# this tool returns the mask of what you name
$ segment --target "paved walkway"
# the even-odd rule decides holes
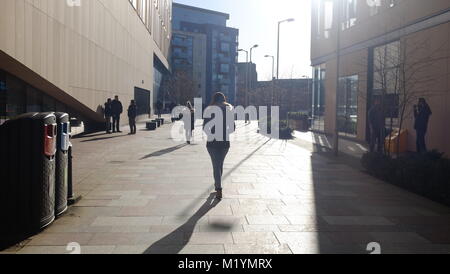
[[[367,245],[372,242],[380,243],[382,253],[450,253],[450,209],[375,179],[337,160],[314,152],[298,140],[288,142],[269,139],[256,133],[255,123],[249,126],[238,124],[238,132],[246,138],[235,141],[226,162],[224,193],[225,199],[219,202],[213,200],[211,164],[203,141],[196,141],[194,145],[187,146],[170,138],[170,124],[154,132],[139,130],[137,136],[96,134],[73,140],[75,157],[75,191],[84,198],[43,232],[6,251],[10,253],[67,253],[66,244],[74,242],[81,244],[81,253],[336,253],[367,253]]]

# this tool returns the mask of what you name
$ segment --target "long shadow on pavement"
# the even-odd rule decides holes
[[[89,142],[101,141],[106,140],[118,138],[130,136],[128,135],[117,135],[119,136],[103,137],[95,138],[81,141],[82,143]]]
[[[198,211],[184,224],[168,235],[151,245],[143,254],[179,254],[184,247],[188,244],[191,238],[197,223],[204,216],[211,210],[217,206],[221,201],[215,198],[215,194],[212,193]],[[177,238],[179,235],[183,235],[181,240]]]
[[[173,152],[183,148],[189,145],[185,144],[182,144],[180,145],[179,145],[169,148],[154,152],[148,155],[147,155],[140,159],[140,160],[144,160],[153,157],[159,157]]]
[[[250,159],[252,157],[269,142],[272,140],[270,139],[269,139],[266,141],[258,147],[246,157],[233,167],[233,168],[223,175],[223,180],[225,180],[227,178],[244,163]],[[182,214],[183,215],[187,215],[195,206],[195,204],[191,204],[186,208]],[[202,197],[204,196],[208,193],[214,190],[214,186],[212,186],[203,193],[198,197]]]

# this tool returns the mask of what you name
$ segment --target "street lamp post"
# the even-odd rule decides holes
[[[250,89],[253,89],[253,73],[251,73],[252,71],[253,65],[252,59],[252,55],[253,49],[260,47],[258,46],[260,45],[256,44],[254,46],[250,48],[250,65],[248,63],[247,66],[249,66],[249,67],[246,68],[251,71],[249,72],[252,74],[250,75],[249,84]],[[250,105],[249,104],[249,91],[247,91],[246,102],[246,106]]]
[[[292,22],[296,20],[292,18],[288,18],[290,19],[283,20],[278,22],[278,30],[277,47],[277,77],[275,78],[279,79],[279,67],[280,61],[279,63],[280,51],[280,25],[285,22]]]
[[[248,74],[249,71],[247,65],[248,67],[249,57],[249,53],[248,51],[243,49],[240,49],[237,51],[241,52],[245,52],[246,54],[246,66],[245,70],[246,70],[245,76],[246,74],[245,85],[245,96],[244,100],[246,100],[246,96],[247,96],[249,89],[249,87],[248,82],[249,84],[248,77],[249,79]],[[244,103],[245,105],[245,102]]]
[[[274,73],[275,66],[274,65],[275,61],[275,57],[271,55],[265,55],[266,58],[272,58],[272,86],[271,103],[271,107],[274,103],[274,78],[275,80]]]

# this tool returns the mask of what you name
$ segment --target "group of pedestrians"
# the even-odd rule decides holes
[[[119,96],[115,96],[115,100],[108,99],[104,106],[104,115],[106,122],[106,134],[119,133],[123,133],[120,129],[120,118],[123,112],[123,106],[119,99]],[[127,114],[129,119],[130,130],[130,134],[136,134],[136,130],[137,130],[136,126],[137,108],[135,100],[131,100],[130,105],[128,108]]]

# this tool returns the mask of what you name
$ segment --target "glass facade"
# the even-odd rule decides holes
[[[235,104],[236,90],[237,58],[238,36],[238,30],[226,27],[226,22],[229,17],[227,14],[176,4],[174,7],[174,21],[173,26],[174,30],[180,31],[186,33],[200,33],[206,35],[206,64],[200,64],[206,68],[206,94],[203,102],[210,102],[213,93],[220,91],[226,95],[231,104]],[[173,70],[182,69],[190,69],[193,52],[192,51],[191,40],[176,34],[172,40],[172,58]],[[193,60],[196,65],[197,60]]]
[[[173,35],[172,44],[172,64],[174,70],[180,69],[185,70],[192,72],[193,70],[193,62],[194,62],[193,58],[194,38],[191,36],[177,33]]]
[[[79,117],[78,114],[73,111],[64,104],[56,100],[50,96],[28,84],[16,77],[4,71],[0,70],[0,124],[23,113],[32,112],[65,112],[69,113],[71,117]]]
[[[226,26],[226,22],[229,17],[227,14],[222,14],[217,12],[207,11],[198,8],[177,4],[173,6],[173,29],[181,30],[182,22],[189,22],[197,24],[208,24]]]
[[[343,135],[352,137],[356,137],[357,133],[358,109],[358,75],[351,75],[353,76],[339,77],[339,87],[337,99],[338,107],[337,113],[338,117],[338,131]]]
[[[317,25],[316,34],[316,39],[326,39],[330,38],[333,26],[334,0],[320,0],[318,1],[314,1],[313,4],[315,8],[316,16],[316,27]]]
[[[372,86],[370,102],[373,102],[376,98],[381,101],[386,112],[387,119],[386,123],[388,124],[392,123],[394,127],[399,125],[398,117],[399,115],[399,97],[398,92],[400,88],[401,80],[400,70],[401,48],[400,41],[396,41],[391,43],[379,46],[373,49],[371,62],[373,74],[371,78],[372,80],[371,86]]]
[[[313,98],[312,107],[312,130],[323,131],[325,130],[324,124],[325,106],[325,97],[326,93],[325,84],[326,68],[325,64],[323,64],[313,68],[313,93],[312,100]]]

